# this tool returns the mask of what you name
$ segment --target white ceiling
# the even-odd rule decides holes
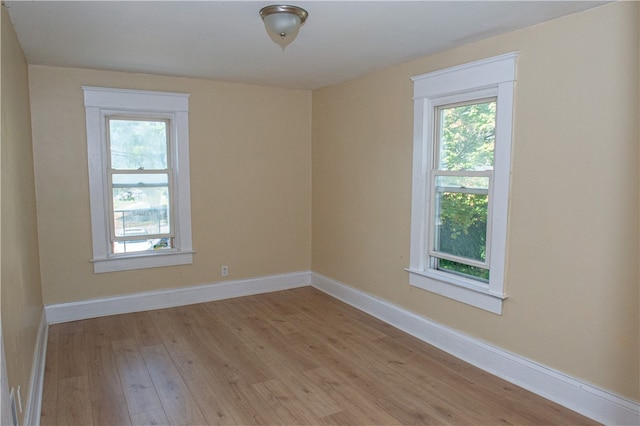
[[[279,2],[254,1],[6,1],[6,6],[29,64],[102,69],[180,76],[296,88],[312,89],[352,79],[371,71],[425,56],[440,51],[597,6],[605,2],[582,1],[310,1],[292,1],[310,13],[296,40],[284,52],[267,35],[258,13],[263,6]]]

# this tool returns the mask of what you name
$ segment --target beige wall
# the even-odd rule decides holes
[[[640,400],[639,379],[638,264],[638,165],[639,69],[638,2],[612,4],[420,59],[313,93],[313,203],[312,270],[397,304],[440,323],[632,399]],[[502,317],[409,286],[406,268],[409,260],[412,148],[412,83],[409,77],[512,51],[519,51],[516,94],[506,290],[509,296]]]
[[[229,265],[229,279],[238,279],[310,269],[311,203],[310,159],[311,139],[311,92],[160,76],[35,66],[29,67],[40,241],[43,297],[46,305],[151,290],[212,283],[224,280],[220,275],[220,265]],[[99,274],[93,274],[91,243],[85,119],[82,85],[190,93],[190,154],[193,245],[197,251],[192,265]]]
[[[16,388],[21,385],[21,395],[25,409],[30,389],[31,371],[38,329],[43,309],[40,280],[33,166],[27,64],[8,15],[3,5],[2,9],[1,62],[1,199],[1,307],[2,329],[9,386]],[[22,414],[19,420],[22,425]]]

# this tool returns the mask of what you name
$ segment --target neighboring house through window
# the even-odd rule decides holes
[[[92,87],[83,87],[85,100],[90,191],[94,272],[98,273],[192,263],[188,135],[188,94],[128,90]]]
[[[410,284],[497,314],[501,314],[503,301],[506,297],[504,285],[512,128],[516,54],[509,54],[414,77],[414,143],[411,240]]]

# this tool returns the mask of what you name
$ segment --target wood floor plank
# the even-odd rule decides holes
[[[355,419],[358,424],[373,424],[396,425],[401,424],[398,420],[381,410],[370,402],[370,398],[359,390],[357,386],[353,385],[348,378],[337,371],[325,367],[322,367],[304,372],[306,376],[320,387],[338,403],[343,408],[342,413],[348,412],[349,416],[340,415],[323,417],[322,422],[331,423],[338,419]]]
[[[221,395],[218,389],[210,385],[209,381],[202,377],[197,377],[185,382],[193,397],[195,402],[201,409],[202,414],[208,425],[232,425],[247,424],[247,419],[235,410],[232,402],[228,400],[225,395]]]
[[[98,399],[92,402],[92,410],[95,425],[108,426],[129,426],[132,424],[127,409],[124,397],[120,395],[120,397]]]
[[[114,358],[116,363],[121,384],[130,416],[143,412],[153,411],[162,407],[143,358],[137,347],[135,340],[131,339],[117,340],[112,342]]]
[[[244,368],[242,375],[239,360],[234,358],[236,353],[229,349],[231,345],[222,342],[230,342],[224,339],[231,336],[227,326],[219,323],[215,317],[200,305],[194,305],[194,312],[198,312],[199,318],[195,323],[188,319],[184,323],[170,310],[152,311],[152,319],[158,329],[162,330],[162,339],[167,350],[174,360],[196,356],[213,374],[217,379],[225,383],[232,383],[241,382],[248,377],[252,380],[260,380],[264,377],[261,372],[256,379],[253,372],[258,371],[256,365],[251,365]],[[239,344],[233,336],[233,346]],[[202,321],[203,317],[211,321]],[[187,375],[185,379],[193,379]],[[182,374],[188,374],[186,369]]]
[[[79,325],[69,326],[65,324],[61,327],[59,340],[58,375],[59,379],[82,376],[86,376],[88,372],[84,348],[84,336],[82,322],[79,322]]]
[[[151,378],[159,397],[168,419],[172,425],[201,425],[206,423],[206,422],[199,408],[177,370],[164,345],[147,346],[140,349]]]
[[[253,346],[254,342],[249,342],[243,339],[243,325],[234,320],[232,310],[223,304],[207,304],[205,306],[211,315],[218,320],[220,326],[216,328],[215,332],[216,340],[224,343],[223,351],[229,358],[231,363],[236,366],[237,372],[245,383],[250,384],[263,382],[275,377],[265,367],[260,359],[255,357],[255,352]],[[238,368],[239,364],[242,368]]]
[[[167,350],[173,354],[189,354],[189,336],[181,333],[181,328],[178,323],[175,323],[172,313],[174,309],[166,309],[164,310],[155,310],[148,313],[150,321],[158,331],[160,342],[156,344],[164,344]]]
[[[53,426],[58,425],[57,414],[57,399],[48,399],[43,398],[41,410],[40,425],[43,426]],[[58,383],[56,380],[56,385]]]
[[[278,379],[273,379],[260,383],[254,384],[253,387],[263,399],[277,414],[280,418],[283,424],[302,425],[306,425],[318,423],[317,417],[299,400],[297,396]]]
[[[171,356],[190,389],[198,390],[204,387],[211,388],[214,394],[218,397],[215,402],[216,412],[207,414],[202,412],[211,424],[227,424],[227,419],[233,424],[278,424],[282,421],[271,408],[263,402],[246,381],[247,376],[251,383],[265,376],[251,373],[257,367],[253,365],[242,375],[239,371],[243,366],[232,358],[235,352],[227,353],[228,345],[222,344],[229,335],[229,325],[220,320],[218,316],[213,314],[203,304],[193,306],[190,310],[192,317],[186,317],[169,319],[167,312],[157,313],[156,321],[164,321],[162,329],[168,332],[163,333],[163,339]],[[194,340],[186,341],[184,336],[190,336]],[[185,355],[185,347],[190,348]],[[199,401],[199,407],[204,406]]]
[[[56,419],[59,425],[78,425],[89,426],[94,425],[88,376],[76,376],[59,379],[58,398],[56,410],[57,415]]]
[[[131,416],[131,421],[132,425],[141,426],[153,425],[158,426],[168,426],[170,425],[163,408],[159,408],[154,410],[137,413]]]
[[[295,314],[279,315],[277,311],[270,309],[270,305],[264,305],[257,305],[254,314],[251,318],[260,320],[266,322],[284,336],[286,336],[292,333],[304,331],[296,320]]]
[[[124,396],[115,360],[113,355],[111,341],[109,337],[108,330],[104,328],[104,322],[94,319],[84,321],[84,346],[85,356],[88,366],[88,374],[91,391],[91,399],[94,401],[105,399],[123,398]]]
[[[244,345],[251,350],[256,358],[262,360],[274,359],[272,355],[275,351],[278,362],[285,364],[288,368],[302,371],[319,367],[312,360],[306,357],[301,357],[290,349],[292,332],[289,328],[286,335],[281,333],[273,324],[277,318],[272,310],[264,310],[257,304],[253,304],[246,307],[238,304],[233,307],[234,315],[224,314],[224,309],[220,308],[224,315],[231,315],[228,324],[234,331],[237,338],[241,340]],[[271,375],[260,378],[256,381],[263,381],[267,379],[277,377],[272,370]]]
[[[107,330],[110,340],[114,341],[118,340],[133,339],[135,336],[131,325],[127,320],[127,314],[122,315],[116,315],[97,318],[96,319],[101,325],[104,330]]]
[[[305,356],[312,357],[320,365],[328,366],[341,373],[359,386],[361,391],[366,393],[373,399],[380,397],[388,393],[388,386],[381,371],[375,368],[374,363],[378,362],[377,357],[367,353],[363,353],[355,349],[351,338],[340,338],[330,325],[326,324],[320,325],[314,324],[307,319],[301,318],[301,321],[313,332],[309,333],[301,333],[296,336],[295,342],[302,342],[302,346],[296,346]]]
[[[356,310],[345,303],[337,300],[321,292],[316,292],[308,293],[303,289],[294,289],[291,294],[296,296],[299,304],[303,304],[307,308],[297,314],[307,316],[310,320],[333,328],[336,334],[349,336],[356,332],[359,337],[370,340],[386,337],[388,334],[370,325],[379,321],[361,311]],[[322,318],[322,322],[317,320]]]
[[[56,324],[59,328],[58,332],[62,335],[68,334],[81,333],[83,332],[83,325],[84,327],[83,321],[74,321],[70,322]]]
[[[439,350],[432,347],[421,351],[408,349],[399,339],[390,339],[386,338],[376,341],[381,347],[382,352],[393,353],[396,358],[404,361],[401,366],[395,363],[390,364],[395,373],[409,380],[420,378],[420,371],[429,371],[430,376],[442,385],[449,385],[453,384],[458,388],[465,388],[467,393],[483,401],[483,405],[494,406],[495,413],[508,409],[518,424],[546,424],[553,421],[553,414],[549,415],[549,411],[556,414],[563,408],[514,385],[478,369]],[[537,405],[543,406],[547,409],[537,410],[532,413],[530,408]],[[578,416],[570,423],[579,424],[582,416]],[[434,393],[441,396],[447,394],[435,389]],[[417,341],[412,343],[418,347],[425,348]]]
[[[129,325],[139,347],[150,346],[162,343],[162,340],[152,321],[147,312],[137,312],[124,315],[123,316],[124,321]]]
[[[172,357],[178,369],[192,392],[201,391],[204,387],[209,388],[214,396],[206,395],[208,399],[216,399],[212,406],[216,411],[213,415],[202,412],[208,420],[213,417],[212,424],[272,424],[280,422],[279,417],[261,400],[250,386],[244,382],[234,366],[220,354],[216,354],[205,346],[193,345],[193,356],[177,355]],[[210,342],[215,337],[209,334],[204,334],[201,341]],[[208,330],[199,329],[202,333],[208,333]],[[200,407],[201,402],[196,398]],[[228,419],[232,423],[226,423]]]
[[[438,421],[433,412],[426,409],[427,405],[417,405],[405,399],[401,400],[395,399],[389,395],[384,397],[375,399],[373,402],[377,407],[395,418],[399,422],[404,425],[417,425],[440,424],[449,424],[453,425],[455,423],[444,422]],[[479,421],[477,424],[481,425],[486,424]],[[459,423],[462,424],[469,424],[467,423]]]
[[[337,426],[344,425],[357,425],[370,424],[368,423],[364,423],[357,417],[351,413],[346,411],[342,411],[328,416],[322,417],[320,420],[321,424],[326,425],[333,425]]]
[[[315,383],[303,374],[305,370],[292,369],[277,357],[277,352],[273,351],[266,362],[270,367],[272,371],[277,371],[280,382],[294,395],[295,395],[316,418],[320,418],[341,412],[343,409],[337,401]]]
[[[57,401],[57,388],[58,382],[59,362],[60,340],[60,324],[55,324],[48,327],[47,346],[43,387],[43,400],[52,401]]]
[[[252,386],[238,381],[239,382],[230,382],[225,388],[230,394],[234,403],[235,409],[242,413],[242,415],[251,419],[242,424],[255,424],[270,425],[283,424],[282,420],[277,413],[257,392]]]
[[[307,287],[284,291],[159,310],[72,322],[50,327],[41,419],[43,425],[133,424],[268,425],[274,424],[361,425],[433,424],[452,425],[594,425],[592,421],[479,369],[312,288]]]

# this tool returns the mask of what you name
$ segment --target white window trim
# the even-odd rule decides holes
[[[503,302],[507,297],[505,290],[505,280],[509,186],[510,182],[513,109],[517,53],[514,52],[414,77],[414,141],[410,265],[408,269],[410,285],[501,315]],[[479,99],[487,94],[498,97],[496,137],[492,199],[491,240],[490,279],[488,285],[448,273],[429,269],[427,256],[429,232],[428,227],[430,211],[429,207],[431,186],[430,179],[430,161],[433,154],[434,134],[434,106],[465,100]]]
[[[193,254],[191,226],[191,216],[189,154],[188,107],[189,94],[118,89],[83,86],[86,119],[93,254],[94,273],[98,273],[188,264],[193,263]],[[108,210],[107,175],[107,163],[105,115],[124,114],[137,115],[141,114],[160,115],[172,119],[172,166],[174,170],[175,238],[175,249],[150,252],[140,252],[114,255],[110,253],[110,230]]]

